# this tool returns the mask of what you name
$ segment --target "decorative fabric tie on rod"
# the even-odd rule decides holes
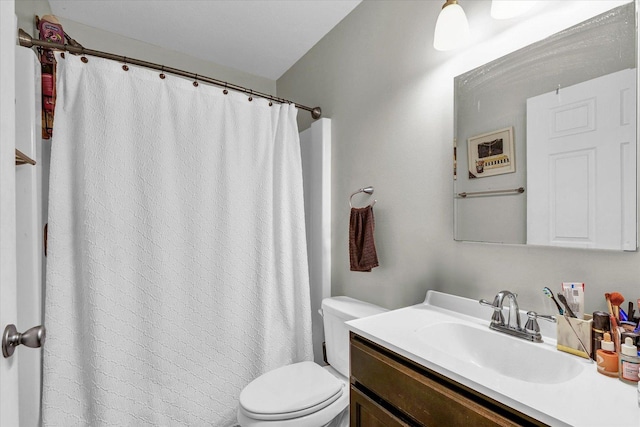
[[[244,87],[208,77],[199,75],[182,70],[161,65],[145,61],[104,52],[85,48],[80,45],[66,44],[65,45],[34,39],[24,29],[19,29],[19,35],[18,37],[20,46],[29,48],[36,46],[54,50],[65,51],[72,54],[83,55],[88,55],[122,62],[126,64],[131,64],[153,69],[172,74],[193,79],[196,81],[209,83],[221,87],[245,93],[252,97],[255,96],[280,103],[293,103],[297,108],[310,112],[313,119],[319,119],[322,114],[321,107],[309,107],[295,103],[291,101],[264,93],[258,92]]]

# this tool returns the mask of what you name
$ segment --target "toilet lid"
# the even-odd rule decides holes
[[[281,420],[299,417],[318,411],[329,405],[339,398],[343,391],[343,382],[317,364],[308,361],[285,366],[266,373],[251,382],[240,394],[240,407],[250,418],[265,420]]]

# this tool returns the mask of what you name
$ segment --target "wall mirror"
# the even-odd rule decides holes
[[[459,76],[455,78],[454,180],[454,239],[483,242],[623,250],[637,250],[636,175],[636,8],[633,2],[611,10]]]

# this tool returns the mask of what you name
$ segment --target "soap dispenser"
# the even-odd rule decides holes
[[[639,382],[640,358],[637,353],[637,347],[633,343],[633,339],[630,337],[626,337],[624,344],[621,345],[619,372],[619,379],[625,383],[634,385]]]
[[[618,355],[615,351],[615,347],[608,332],[603,334],[603,338],[600,342],[601,348],[596,351],[597,372],[612,377],[618,377]]]

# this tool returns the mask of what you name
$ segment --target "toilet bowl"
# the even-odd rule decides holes
[[[307,361],[287,365],[268,372],[255,379],[243,389],[240,395],[237,417],[241,427],[349,427],[349,406],[349,331],[345,322],[350,320],[384,312],[383,308],[347,297],[334,297],[323,300],[322,310],[328,366],[321,366],[313,362]]]

